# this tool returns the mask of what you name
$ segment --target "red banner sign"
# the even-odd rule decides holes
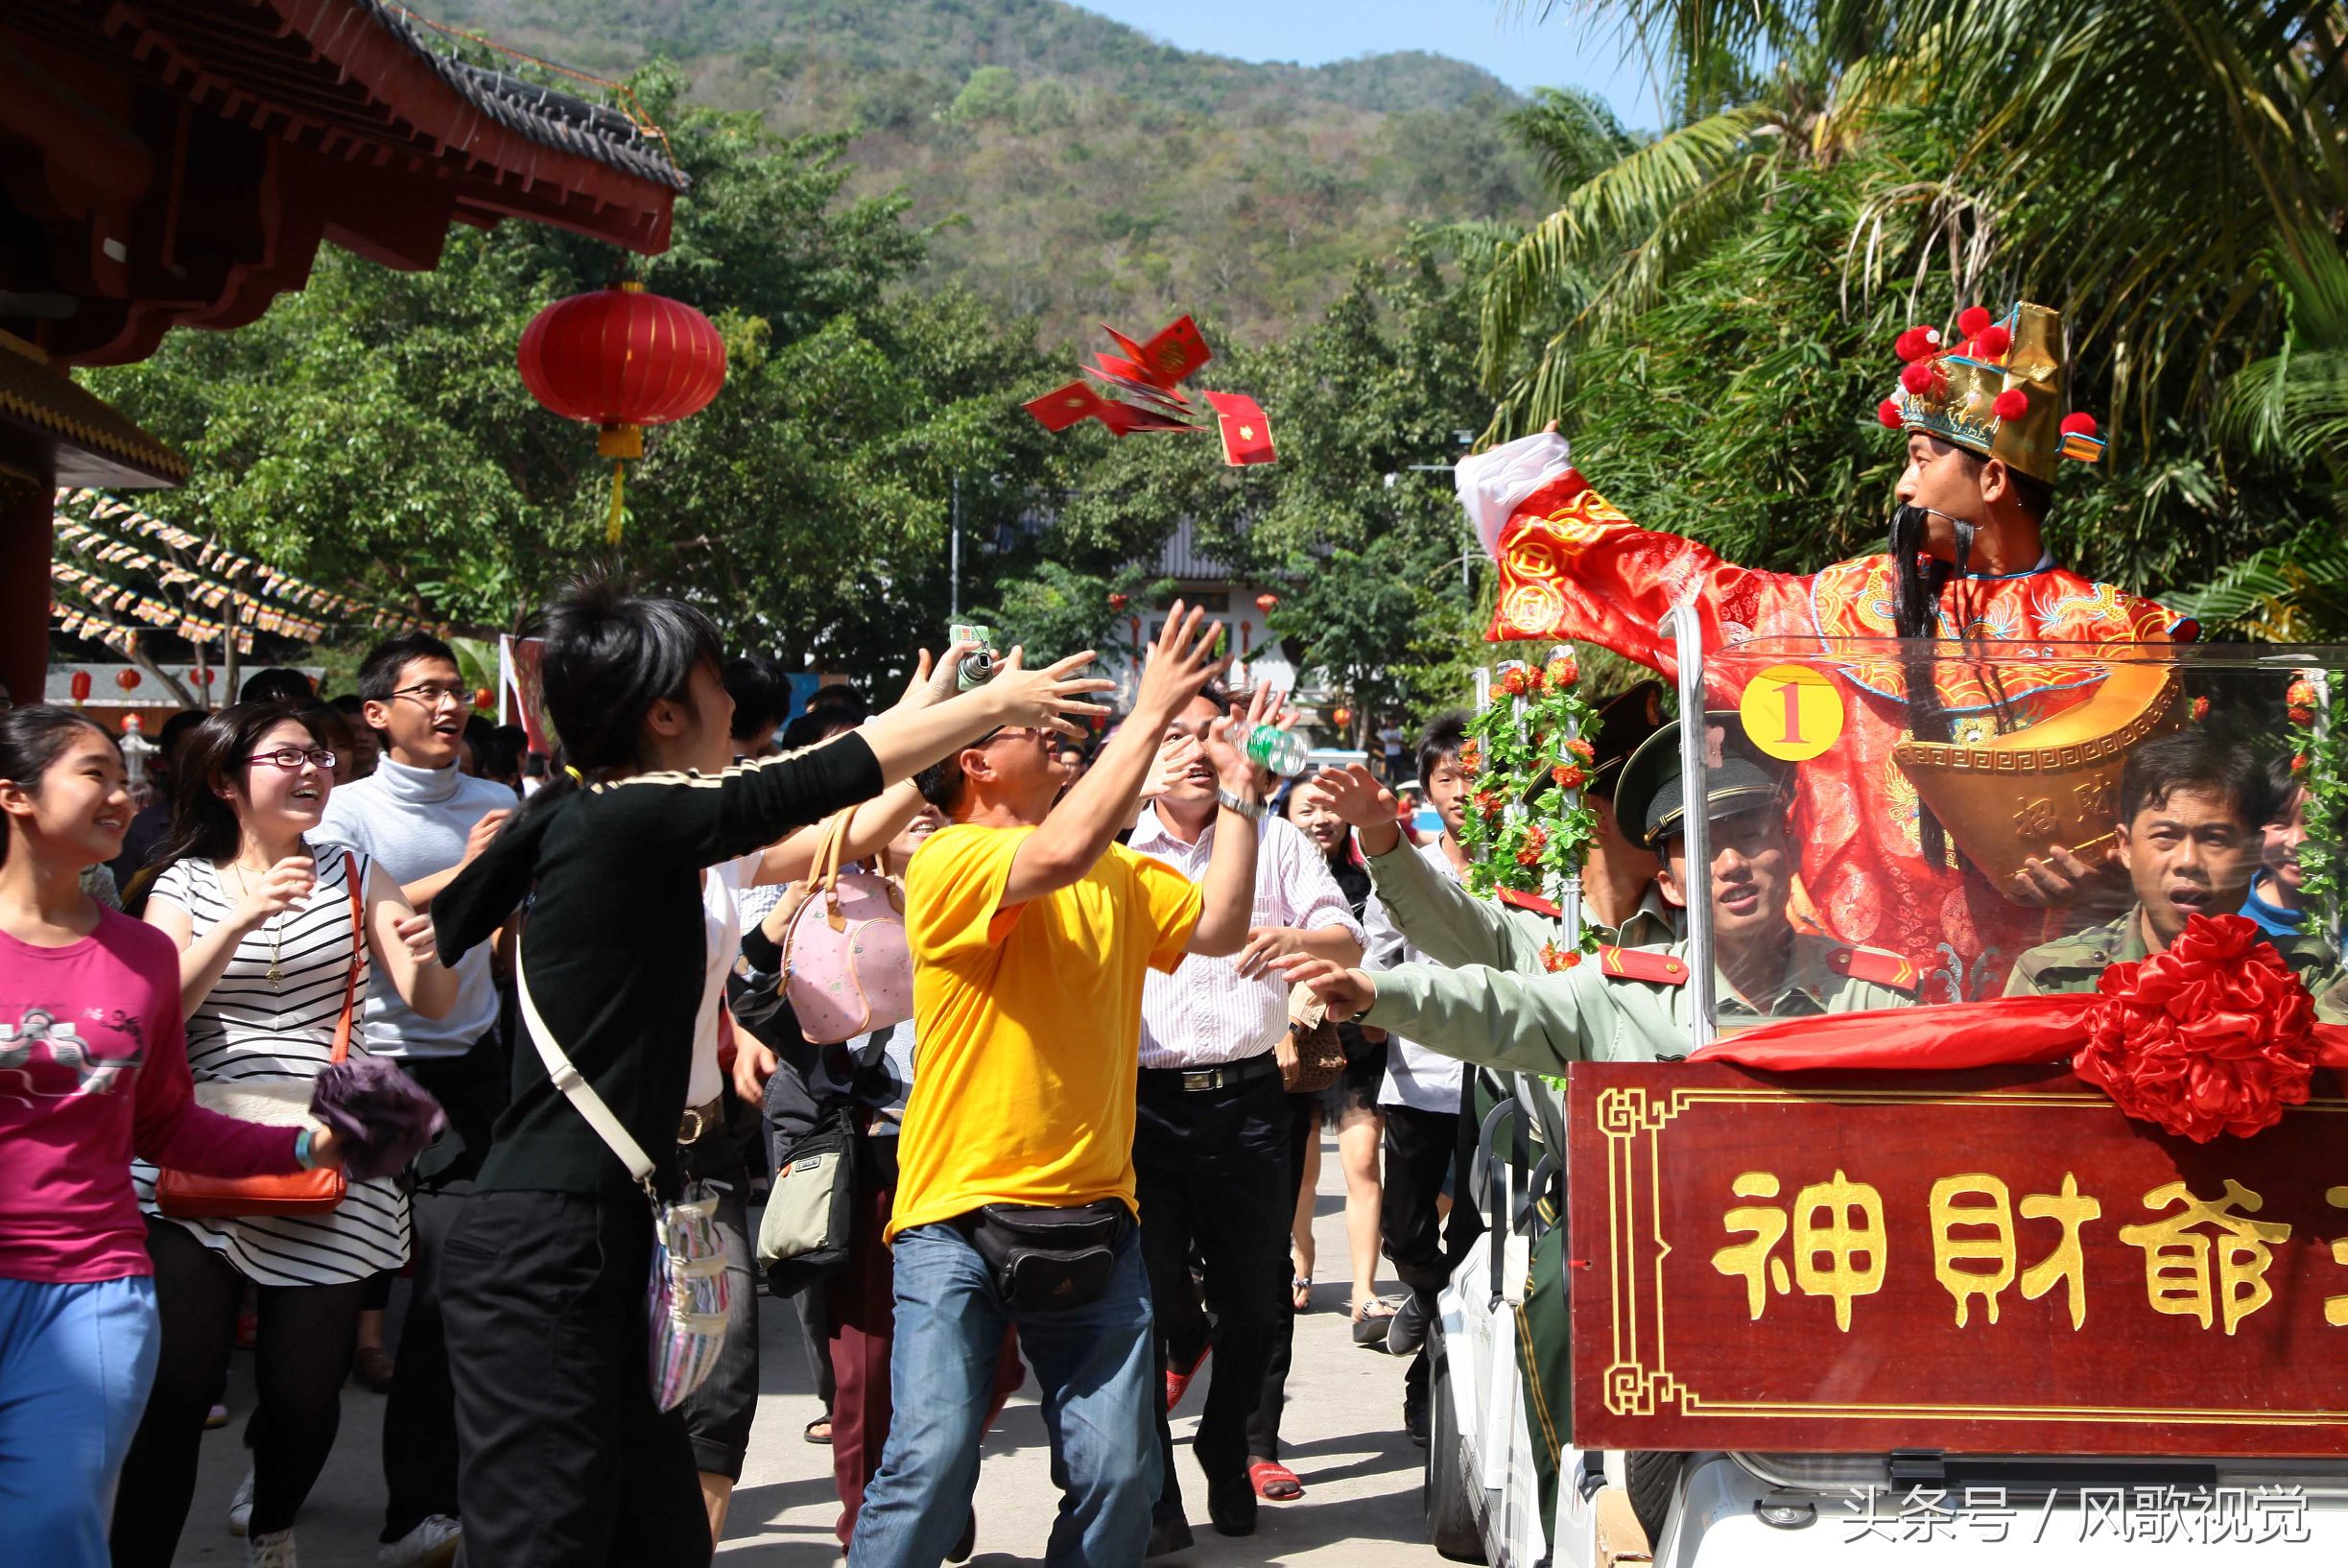
[[[2257,1137],[2196,1144],[2150,1129],[2061,1068],[1769,1075],[1723,1065],[1576,1064],[1569,1092],[1575,1442],[1590,1448],[2291,1456],[2348,1454],[2348,1102],[2338,1077],[2319,1072],[2312,1100]]]

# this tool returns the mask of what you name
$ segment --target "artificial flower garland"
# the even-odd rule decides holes
[[[1469,858],[1468,886],[1481,898],[1505,891],[1545,896],[1553,885],[1578,877],[1595,828],[1596,815],[1580,794],[1592,765],[1599,723],[1594,706],[1581,694],[1577,660],[1561,650],[1542,665],[1503,665],[1491,703],[1470,720],[1460,760],[1469,792],[1460,839]],[[1584,926],[1578,950],[1544,943],[1542,961],[1552,970],[1571,967],[1599,945],[1595,932]]]
[[[2314,672],[2292,682],[2286,696],[2289,717],[2302,728],[2301,741],[2292,765],[2307,792],[2305,813],[2306,838],[2299,851],[2304,873],[2301,896],[2306,907],[2320,913],[2334,910],[2342,892],[2338,853],[2348,830],[2348,730],[2340,721],[2348,703],[2348,671]],[[2326,723],[2317,723],[2321,698],[2328,698]],[[2319,693],[2315,680],[2321,679],[2326,691]]]

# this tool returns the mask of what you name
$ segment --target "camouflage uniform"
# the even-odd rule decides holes
[[[2093,992],[2110,964],[2139,962],[2151,955],[2145,942],[2141,902],[2115,920],[2040,944],[2022,953],[2009,976],[2005,995],[2022,996]],[[2325,1022],[2348,1022],[2348,981],[2336,955],[2321,938],[2304,935],[2267,938],[2316,998],[2316,1017]]]

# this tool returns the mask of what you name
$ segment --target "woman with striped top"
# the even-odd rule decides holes
[[[430,917],[415,915],[391,878],[353,852],[313,857],[303,836],[319,827],[337,761],[319,708],[255,701],[208,715],[183,748],[171,837],[144,915],[177,943],[189,1065],[197,1085],[307,1084],[328,1066],[346,995],[364,995],[371,964],[384,964],[404,1000],[426,1017],[443,1013],[455,1001],[456,974],[435,961]],[[153,1166],[134,1166],[157,1283],[162,1342],[157,1378],[125,1469],[112,1532],[115,1568],[166,1568],[192,1498],[203,1417],[224,1373],[245,1284],[258,1287],[257,1408],[246,1434],[254,1468],[231,1508],[231,1530],[249,1531],[248,1562],[293,1568],[293,1520],[332,1447],[365,1280],[405,1263],[409,1245],[407,1198],[391,1179],[352,1180],[337,1208],[320,1216],[174,1221],[155,1211]],[[352,1019],[349,1051],[364,1053],[362,1027]],[[354,929],[353,882],[364,917]]]

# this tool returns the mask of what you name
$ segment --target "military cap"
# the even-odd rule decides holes
[[[1659,680],[1645,679],[1598,704],[1595,716],[1597,727],[1585,791],[1601,796],[1610,796],[1618,785],[1624,763],[1666,722],[1663,685]]]
[[[1681,830],[1685,807],[1678,720],[1657,727],[1625,761],[1614,791],[1617,819],[1634,840],[1650,848]],[[1737,710],[1706,711],[1706,789],[1708,820],[1717,820],[1762,806],[1784,791],[1791,769],[1759,753],[1746,738]]]

